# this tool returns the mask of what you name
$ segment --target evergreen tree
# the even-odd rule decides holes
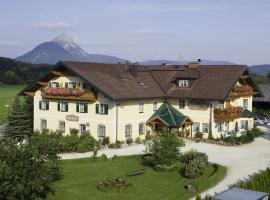
[[[5,135],[5,136],[12,137],[20,139],[23,139],[27,137],[31,136],[33,131],[31,126],[32,122],[32,120],[33,119],[29,118],[29,114],[21,104],[20,101],[19,97],[16,97],[12,107],[12,109],[8,117],[6,130]]]

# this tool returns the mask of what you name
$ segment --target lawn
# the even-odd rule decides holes
[[[187,179],[181,176],[178,169],[170,172],[157,172],[150,168],[143,167],[141,164],[137,156],[129,156],[127,157],[118,157],[114,160],[102,161],[97,161],[93,162],[91,158],[68,160],[63,161],[64,179],[55,184],[55,195],[50,195],[48,199],[51,200],[73,200],[77,199],[84,200],[88,199],[101,200],[107,199],[112,200],[126,199],[131,200],[147,200],[152,199],[159,200],[179,199],[183,200],[188,199],[193,196],[195,196],[195,193],[188,191],[184,186],[190,183],[196,184],[200,192],[216,184],[224,178],[226,174],[226,168],[220,165],[215,173],[214,167],[209,167],[205,175],[193,180]],[[122,192],[110,191],[102,192],[97,189],[97,185],[100,180],[106,177],[111,178],[109,177],[119,176],[132,183],[132,185]],[[134,170],[142,169],[143,168],[146,170],[144,174],[132,177],[127,177],[127,173]],[[179,162],[179,169],[183,165]]]
[[[0,85],[0,125],[4,123],[8,113],[8,108],[4,106],[6,105],[10,105],[11,106],[15,96],[26,86],[24,85]]]

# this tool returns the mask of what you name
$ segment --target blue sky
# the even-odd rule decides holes
[[[61,33],[66,33],[71,37],[84,49],[89,53],[96,53],[113,55],[133,61],[138,61],[152,59],[171,59],[175,60],[184,59],[203,58],[215,60],[225,60],[243,64],[257,64],[270,63],[270,0],[264,0],[169,0],[165,1],[157,0],[98,0],[94,1],[86,0],[1,0],[0,13],[0,56],[16,57],[30,50],[38,44],[45,41],[49,41]]]

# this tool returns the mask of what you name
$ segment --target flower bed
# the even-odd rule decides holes
[[[235,119],[240,118],[242,115],[242,113],[244,109],[244,108],[239,106],[237,107],[232,107],[223,109],[219,109],[219,108],[214,109],[214,117],[215,121],[229,121],[227,120],[231,121]]]
[[[64,88],[56,88],[48,87],[43,90],[43,91],[46,95],[61,96],[74,96],[79,97],[84,95],[86,91],[78,89]]]

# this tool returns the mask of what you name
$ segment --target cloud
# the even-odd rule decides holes
[[[55,23],[46,22],[42,23],[37,23],[32,25],[33,28],[39,30],[50,30],[54,31],[69,30],[75,29],[75,28],[72,24],[64,22],[57,22]]]
[[[16,41],[5,40],[2,40],[1,42],[0,40],[0,47],[18,47],[22,45],[18,42]]]

